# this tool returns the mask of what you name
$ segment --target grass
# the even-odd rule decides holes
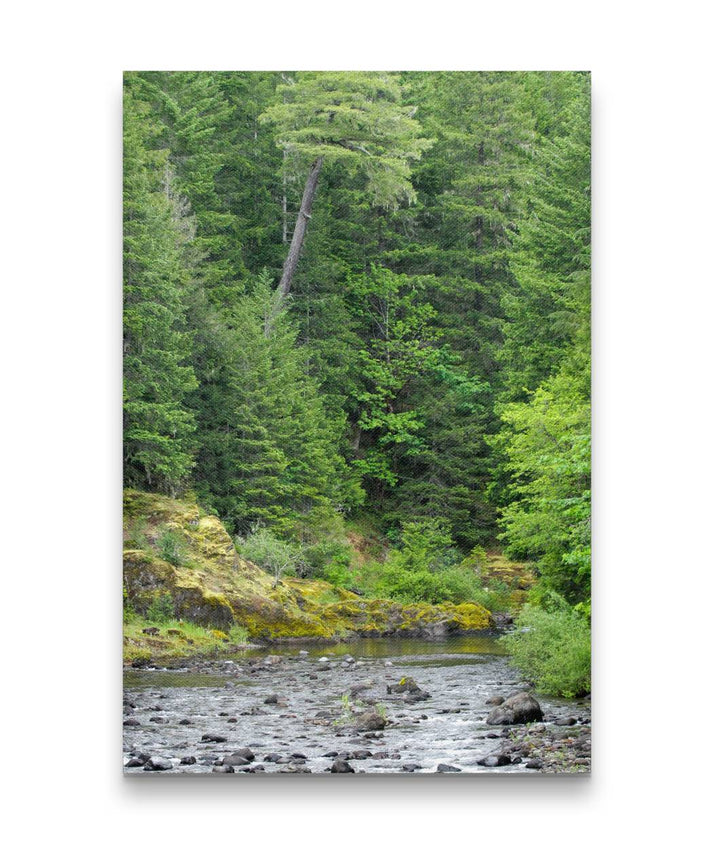
[[[123,631],[124,640],[123,657],[125,662],[150,659],[158,661],[179,657],[198,655],[220,655],[230,653],[240,647],[247,645],[248,631],[240,625],[234,625],[226,631],[203,627],[184,621],[172,619],[154,622],[127,609],[124,616]],[[154,626],[159,632],[155,635],[143,634],[143,629]]]

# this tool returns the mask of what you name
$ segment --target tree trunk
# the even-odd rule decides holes
[[[314,199],[323,162],[322,156],[314,161],[307,179],[289,251],[285,262],[281,279],[277,290],[278,302],[284,300],[290,292],[292,281],[299,259]]]

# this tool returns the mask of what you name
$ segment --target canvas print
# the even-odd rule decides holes
[[[124,298],[123,769],[128,776],[287,774],[583,775],[591,766],[590,381],[590,76],[588,72],[141,71],[124,74],[123,294]]]

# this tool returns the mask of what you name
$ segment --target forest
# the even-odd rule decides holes
[[[124,79],[124,341],[123,459],[125,488],[173,497],[192,496],[205,511],[221,519],[241,554],[277,576],[325,580],[362,595],[410,603],[479,603],[533,632],[513,635],[507,644],[521,670],[549,692],[572,695],[589,691],[590,659],[591,239],[590,74],[582,72],[166,72],[127,72]],[[529,568],[535,582],[521,601],[486,569],[498,555]]]

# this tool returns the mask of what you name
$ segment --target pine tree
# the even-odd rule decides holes
[[[360,72],[324,72],[299,74],[297,82],[282,84],[278,89],[279,102],[269,107],[262,116],[262,120],[274,123],[277,129],[277,144],[292,159],[309,169],[292,239],[278,287],[278,300],[283,301],[290,292],[293,278],[299,260],[323,164],[338,164],[349,174],[361,171],[367,180],[367,190],[375,203],[393,207],[402,200],[413,201],[414,192],[410,179],[411,160],[417,160],[432,141],[421,137],[418,123],[412,117],[414,109],[402,106],[402,92],[397,78],[388,74]]]
[[[190,364],[190,340],[185,329],[185,318],[189,280],[186,251],[191,237],[190,226],[173,194],[167,152],[156,147],[158,128],[149,118],[150,109],[136,94],[136,79],[130,74],[126,80],[124,105],[124,454],[126,483],[173,492],[189,476],[193,463],[192,436],[195,422],[186,399],[197,383]]]

